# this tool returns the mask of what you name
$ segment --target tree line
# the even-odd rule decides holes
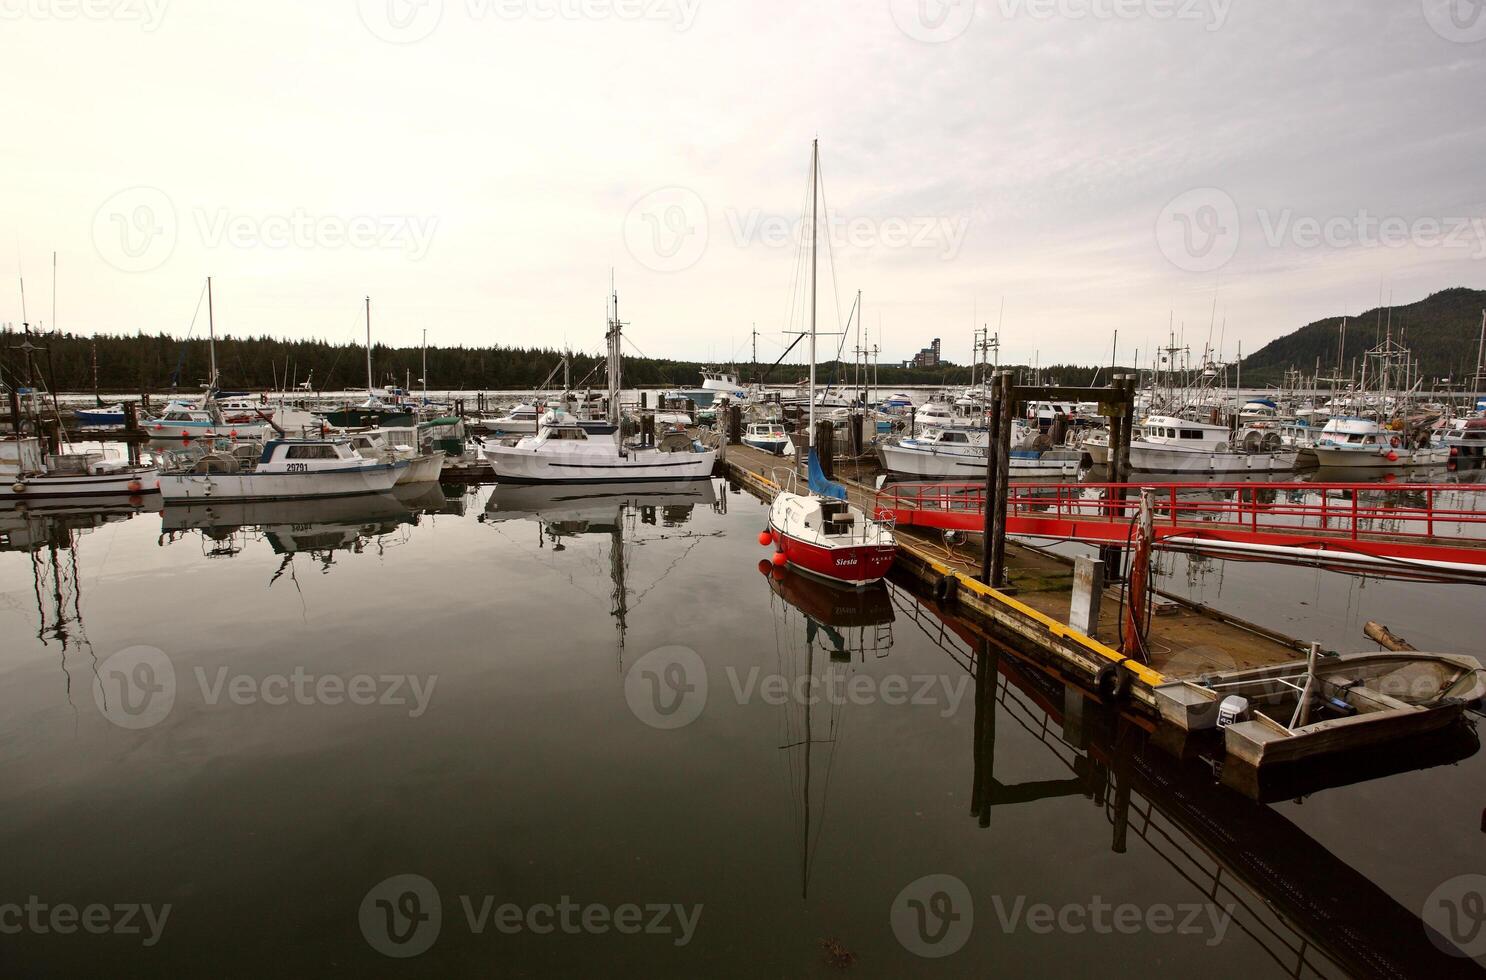
[[[0,381],[9,386],[45,387],[59,392],[87,392],[96,390],[111,393],[199,392],[211,373],[208,342],[159,334],[81,336],[69,333],[29,333],[0,329]],[[223,389],[288,390],[307,380],[314,392],[365,388],[367,382],[365,346],[313,340],[223,336],[216,340],[216,364]],[[561,351],[541,347],[428,347],[427,354],[428,386],[431,391],[520,390],[537,388],[560,363]],[[702,370],[719,366],[695,361],[626,356],[623,367],[625,387],[698,386]],[[421,387],[423,349],[372,345],[373,379],[377,387],[402,386]],[[871,373],[882,386],[952,386],[970,382],[972,367],[945,362],[934,368],[906,368],[896,364],[873,367]],[[799,362],[736,365],[745,382],[760,379],[771,385],[789,385],[806,380],[809,366]],[[569,373],[573,383],[600,389],[606,385],[603,356],[574,352]],[[1057,365],[1040,369],[1044,382],[1084,386],[1105,368]],[[835,383],[849,389],[857,376],[857,365],[835,361],[817,366],[818,384]],[[1030,368],[1006,365],[1030,377]],[[547,387],[561,385],[560,372]]]

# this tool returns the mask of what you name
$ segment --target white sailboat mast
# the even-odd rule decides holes
[[[374,397],[371,338],[370,305],[370,299],[368,295],[365,300],[366,344],[367,388],[369,398]]]
[[[816,393],[816,298],[817,276],[817,242],[818,228],[817,207],[819,178],[818,169],[818,138],[812,142],[811,182],[811,234],[810,238],[811,256],[810,315],[809,354],[810,358],[809,381],[809,448],[816,449],[815,413]]]
[[[207,291],[209,318],[209,355],[210,359],[208,392],[216,391],[217,386],[217,369],[215,355],[214,317],[212,291],[212,279],[208,276],[207,283]]]

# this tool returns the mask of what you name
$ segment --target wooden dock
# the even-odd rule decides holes
[[[1150,664],[1141,664],[1122,655],[1118,648],[1119,585],[1109,585],[1104,590],[1095,638],[1069,626],[1073,581],[1072,562],[1044,550],[1009,541],[1006,550],[1007,588],[993,589],[980,582],[981,545],[977,536],[956,547],[946,545],[940,535],[915,527],[897,530],[899,550],[893,577],[907,576],[932,592],[936,599],[987,628],[1016,635],[1022,647],[1031,646],[1047,666],[1108,699],[1127,700],[1154,717],[1156,685],[1217,672],[1296,661],[1308,644],[1167,595],[1158,606],[1149,631]],[[725,464],[728,476],[768,502],[792,469],[793,459],[773,456],[747,446],[728,445]],[[852,503],[871,513],[875,490],[851,478],[851,467],[837,466],[836,479],[846,489]]]

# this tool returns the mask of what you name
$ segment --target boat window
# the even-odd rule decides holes
[[[1184,430],[1181,431],[1181,437],[1185,439],[1202,439],[1202,432],[1199,430]]]
[[[580,428],[574,427],[562,427],[548,430],[548,440],[581,440],[586,439],[586,432]]]
[[[333,445],[325,444],[312,444],[310,445],[293,445],[288,447],[284,458],[291,459],[331,459],[338,458]]]
[[[948,443],[963,443],[967,442],[967,438],[964,433],[954,432],[947,432],[942,434],[940,441]]]

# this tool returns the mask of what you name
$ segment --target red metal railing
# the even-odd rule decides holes
[[[1013,484],[1009,489],[1007,528],[1010,534],[1098,541],[1123,540],[1128,524],[1138,513],[1142,486],[1156,491],[1155,519],[1157,538],[1197,535],[1241,542],[1247,535],[1264,544],[1276,536],[1291,538],[1308,534],[1385,545],[1391,542],[1436,542],[1456,548],[1486,548],[1486,484],[1272,483],[1235,482],[1191,484]],[[877,510],[895,517],[899,524],[975,531],[983,528],[984,485],[967,484],[901,484],[885,486],[876,496]]]

